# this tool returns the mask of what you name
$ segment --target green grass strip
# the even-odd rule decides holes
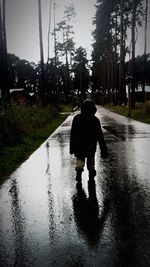
[[[131,110],[131,114],[130,117],[135,120],[149,124],[150,124],[150,101],[145,102],[147,103],[137,103],[134,108],[134,109]],[[106,108],[115,113],[122,115],[126,117],[128,117],[128,112],[129,114],[128,107],[124,106],[117,106],[108,104],[103,107]]]
[[[43,143],[54,131],[66,118],[69,115],[65,114],[59,114],[59,115],[48,124],[47,124],[41,129],[36,130],[30,134],[21,143],[14,146],[5,147],[1,152],[0,165],[0,183],[1,183],[8,178],[13,171],[22,163]]]

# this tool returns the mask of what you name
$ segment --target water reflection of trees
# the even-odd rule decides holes
[[[54,212],[54,197],[52,187],[52,178],[50,162],[50,143],[48,140],[46,143],[47,162],[47,166],[46,173],[48,177],[48,208],[49,227],[49,234],[50,246],[53,242],[54,238],[55,233],[54,235],[54,230],[56,226],[55,227]]]
[[[107,163],[106,178],[106,189],[109,195],[111,206],[110,204],[111,223],[113,227],[113,244],[115,255],[113,256],[114,264],[116,264],[112,266],[149,266],[150,261],[149,256],[148,248],[150,243],[150,239],[149,214],[147,204],[150,198],[147,190],[141,182],[141,178],[136,168],[137,164],[134,157],[134,147],[132,147],[132,143],[130,141],[130,147],[128,147],[126,143],[115,142],[115,148],[113,147],[110,164]]]
[[[16,179],[13,179],[11,183],[11,187],[9,191],[11,198],[11,214],[12,228],[14,236],[14,242],[13,246],[14,250],[14,261],[13,266],[29,266],[29,265],[33,259],[31,258],[31,254],[29,250],[28,244],[26,239],[25,226],[25,219],[22,212],[22,208],[20,199],[19,195],[19,191],[18,184]]]

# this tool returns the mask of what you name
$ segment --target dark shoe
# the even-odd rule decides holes
[[[76,171],[76,181],[81,182],[82,178],[82,175],[83,169],[80,169]]]
[[[96,170],[90,170],[89,173],[89,180],[93,180],[96,175]]]

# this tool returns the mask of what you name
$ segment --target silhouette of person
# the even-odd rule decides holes
[[[104,139],[101,127],[100,121],[95,115],[95,114],[97,110],[95,105],[92,101],[88,100],[85,100],[82,105],[81,108],[81,113],[76,115],[73,120],[71,128],[70,141],[70,154],[74,154],[76,158],[76,181],[81,181],[82,177],[82,173],[84,169],[85,164],[85,160],[86,158],[86,162],[87,168],[89,172],[89,179],[94,179],[95,175],[96,175],[95,164],[95,154],[97,145],[97,141],[99,143],[102,157],[106,157],[108,155],[106,143]]]

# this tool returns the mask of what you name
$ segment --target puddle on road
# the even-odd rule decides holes
[[[123,141],[127,141],[131,139],[140,138],[150,138],[150,132],[147,132],[142,129],[138,129],[138,130],[132,125],[122,125],[124,124],[118,125],[114,124],[111,126],[110,124],[109,126],[105,125],[104,124],[103,128],[108,131],[109,134],[113,135],[116,139],[116,141],[119,140]]]

